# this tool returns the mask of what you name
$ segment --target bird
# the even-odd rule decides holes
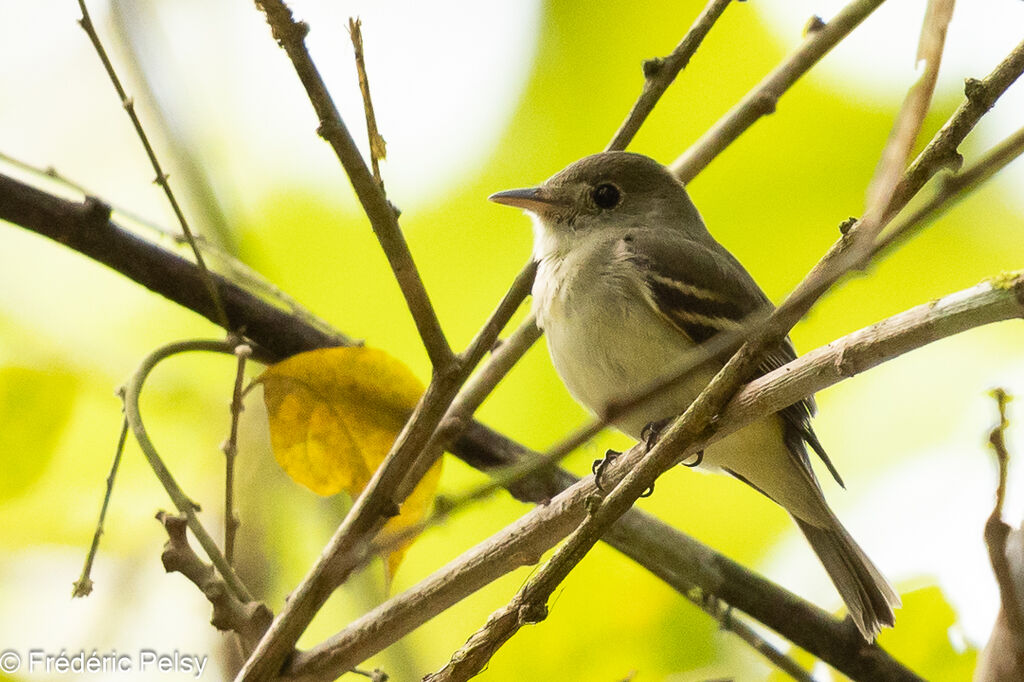
[[[553,366],[572,397],[599,416],[625,396],[651,386],[686,357],[701,359],[684,378],[613,420],[613,426],[636,439],[646,439],[651,429],[682,413],[723,365],[723,358],[700,352],[719,334],[742,331],[745,321],[773,309],[770,300],[739,261],[710,234],[683,184],[663,165],[646,155],[614,150],[581,158],[536,187],[497,192],[489,200],[525,210],[533,223],[533,258],[538,267],[532,290],[532,307],[539,327],[544,331]],[[808,448],[818,455],[841,486],[841,479],[810,424],[816,408],[812,395],[776,413],[766,416],[707,446],[696,464],[705,470],[727,473],[755,489],[787,510],[820,560],[864,640],[872,642],[884,626],[894,625],[894,609],[901,605],[899,595],[830,509],[811,464]],[[758,376],[782,366],[798,356],[788,336],[765,355]]]

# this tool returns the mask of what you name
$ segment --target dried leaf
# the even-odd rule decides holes
[[[353,497],[360,493],[391,447],[423,391],[423,386],[405,365],[379,349],[360,347],[324,349],[298,354],[268,368],[258,380],[264,386],[264,399],[269,418],[271,442],[277,462],[293,480],[324,496],[344,491]],[[430,508],[442,465],[439,459],[402,506],[401,513],[384,527],[387,532],[398,532],[419,522]],[[388,556],[389,575],[393,575],[407,547],[406,542]]]

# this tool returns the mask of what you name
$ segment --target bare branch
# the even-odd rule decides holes
[[[804,74],[881,4],[884,0],[854,0],[826,24],[808,33],[803,43],[796,51],[765,78],[696,142],[671,164],[670,168],[675,176],[684,184],[688,183],[718,155],[758,119],[774,112],[779,98]]]
[[[252,598],[246,587],[238,577],[196,515],[198,507],[180,488],[152,443],[144,426],[139,409],[139,399],[144,382],[154,367],[163,360],[176,354],[193,351],[218,352],[232,354],[235,345],[227,341],[186,341],[169,344],[158,349],[146,357],[129,380],[124,391],[124,402],[125,416],[147,461],[177,509],[187,519],[189,527],[235,597],[242,602],[253,602]]]
[[[605,149],[605,151],[625,150],[660,98],[678,75],[686,66],[700,45],[731,0],[710,0],[684,37],[672,52],[664,58],[656,58],[645,61],[643,67],[645,79],[641,95]]]
[[[318,134],[331,145],[349,178],[391,267],[435,371],[442,372],[453,362],[454,356],[443,332],[399,225],[396,211],[386,198],[381,187],[365,164],[305,46],[305,38],[309,29],[307,25],[294,19],[291,11],[282,0],[256,0],[256,5],[264,12],[274,38],[288,55],[319,119]]]
[[[139,236],[110,220],[110,206],[91,196],[83,202],[71,201],[0,174],[0,218],[38,233],[110,267],[154,292],[213,321],[217,314],[205,289],[202,272],[197,265]],[[212,274],[223,297],[231,319],[238,319],[248,338],[258,340],[257,356],[270,354],[280,359],[311,348],[356,344],[354,340],[305,315],[300,316],[276,307],[217,274]]]
[[[184,516],[174,516],[162,511],[155,516],[164,527],[169,537],[161,556],[162,563],[166,571],[181,573],[201,591],[213,607],[212,625],[222,631],[232,631],[236,633],[244,651],[251,651],[271,620],[272,614],[265,604],[253,601],[243,602],[234,595],[223,579],[218,577],[212,566],[203,562],[190,546],[186,534],[188,522]]]
[[[224,552],[226,561],[229,565],[233,564],[235,536],[240,522],[234,511],[234,485],[235,463],[237,452],[237,440],[240,417],[244,409],[243,394],[246,361],[252,354],[252,349],[244,343],[238,343],[233,350],[237,360],[236,376],[234,382],[230,409],[231,419],[229,436],[222,447],[225,457],[225,531]]]
[[[867,214],[874,216],[873,220],[885,212],[894,191],[905,169],[915,142],[929,108],[937,79],[948,25],[953,12],[954,0],[929,0],[921,32],[917,54],[918,65],[923,61],[925,66],[920,78],[908,91],[880,159],[877,171],[868,188]]]
[[[103,534],[104,523],[112,495],[113,486],[120,464],[127,436],[129,426],[127,420],[122,417],[122,425],[113,461],[106,482],[106,488],[93,538],[80,577],[73,585],[72,597],[84,597],[89,595],[94,587],[90,576],[93,563],[98,550],[100,539]]]
[[[908,216],[897,221],[881,234],[874,246],[873,258],[895,246],[903,243],[919,231],[925,223],[925,216],[934,217],[946,208],[976,189],[1004,167],[1024,153],[1024,128],[1021,128],[996,146],[983,156],[970,167],[951,175],[940,175],[938,191],[923,205],[916,209]]]
[[[134,102],[126,93],[93,25],[84,0],[77,0],[83,16],[79,23],[87,34],[101,60],[126,112],[130,118],[138,136],[144,147],[150,162],[156,174],[155,182],[161,186],[191,248],[202,275],[202,281],[206,287],[216,313],[216,323],[226,330],[231,331],[228,317],[219,291],[214,280],[206,266],[201,252],[185,217],[170,186],[167,174],[162,169],[155,152],[134,109]]]
[[[1000,420],[990,433],[989,442],[996,454],[998,466],[998,481],[994,508],[986,523],[984,535],[994,573],[999,587],[1001,600],[1000,615],[1005,621],[1012,641],[1016,644],[1009,648],[1015,652],[1016,667],[1024,670],[1024,614],[1021,607],[1021,597],[1018,593],[1018,583],[1007,554],[1009,536],[1014,531],[1002,520],[1002,512],[1006,494],[1007,476],[1010,457],[1005,441],[1005,432],[1009,424],[1006,414],[1006,406],[1012,398],[1000,387],[991,392],[997,403]]]

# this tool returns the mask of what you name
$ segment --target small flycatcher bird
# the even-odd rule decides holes
[[[607,151],[578,160],[537,187],[495,193],[489,200],[524,209],[533,217],[534,237],[533,257],[539,265],[532,293],[537,323],[544,330],[553,365],[574,398],[597,414],[626,396],[650,386],[716,334],[739,329],[750,315],[772,309],[770,301],[742,265],[710,235],[683,185],[661,164],[641,154]],[[787,509],[822,562],[865,640],[872,641],[883,625],[892,626],[899,596],[830,510],[810,463],[807,445],[817,453],[838,481],[842,483],[809,423],[816,407],[810,397],[707,446],[700,466],[732,474]],[[720,358],[709,358],[691,374],[615,422],[619,429],[638,439],[647,426],[682,414],[723,364]],[[788,338],[765,358],[761,374],[781,366],[797,356]]]

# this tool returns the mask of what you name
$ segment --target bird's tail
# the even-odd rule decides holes
[[[858,545],[834,515],[830,513],[831,521],[830,527],[822,528],[794,517],[800,529],[824,566],[859,630],[867,641],[873,641],[883,626],[891,626],[895,623],[893,609],[901,606],[901,601],[895,590]]]

